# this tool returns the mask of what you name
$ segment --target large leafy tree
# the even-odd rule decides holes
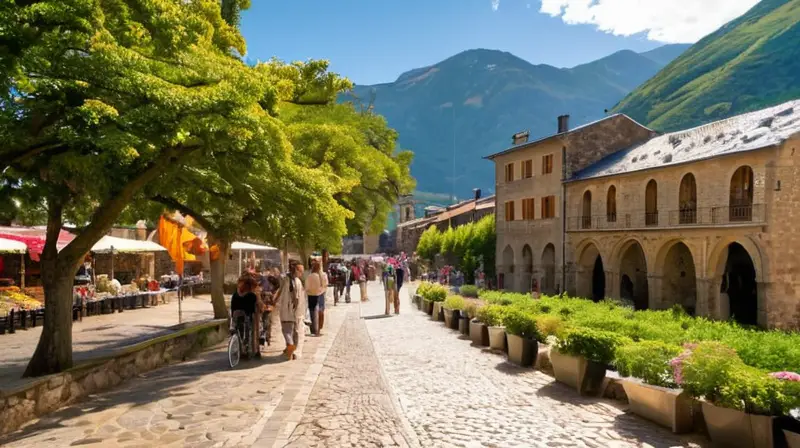
[[[25,376],[58,372],[72,366],[71,327],[72,277],[83,257],[146,185],[153,185],[198,162],[246,147],[253,134],[251,124],[263,112],[259,105],[270,89],[263,77],[230,55],[234,52],[245,53],[244,41],[236,30],[222,19],[218,0],[169,1],[155,0],[14,0],[0,4],[0,71],[0,140],[0,170],[7,185],[28,190],[29,195],[41,198],[47,214],[47,240],[41,260],[46,304],[45,327]],[[65,221],[79,225],[76,238],[59,253],[56,249],[56,238]]]

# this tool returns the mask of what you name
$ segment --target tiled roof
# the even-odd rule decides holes
[[[697,161],[730,154],[755,150],[779,145],[793,135],[800,133],[800,100],[794,100],[777,106],[748,113],[687,130],[665,134],[651,139],[646,142],[610,155],[574,175],[571,180],[577,180],[607,176]]]

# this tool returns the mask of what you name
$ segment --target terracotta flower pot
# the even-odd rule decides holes
[[[702,405],[703,416],[711,439],[715,446],[735,448],[773,448],[772,428],[773,424],[773,417],[745,413],[745,412],[729,408],[719,407],[704,401]]]
[[[692,399],[686,393],[679,389],[673,389],[649,385],[636,378],[624,378],[621,382],[628,398],[630,409],[633,413],[671,429],[675,433],[682,433],[691,432],[693,428]]]
[[[599,393],[606,371],[605,365],[587,360],[585,357],[565,355],[554,348],[550,352],[550,359],[556,380],[567,385],[575,388],[580,394],[591,395]]]
[[[525,338],[515,335],[507,334],[508,352],[508,357],[509,361],[523,367],[528,367],[534,365],[538,352],[538,343],[536,340]]]
[[[789,448],[800,448],[800,434],[784,429],[783,432],[785,436],[787,444]]]
[[[470,326],[469,331],[470,337],[473,343],[479,346],[489,346],[489,338],[488,327],[480,321],[474,319],[470,321]]]
[[[491,349],[498,350],[506,350],[506,335],[504,326],[492,326],[488,327],[489,335],[489,345]]]

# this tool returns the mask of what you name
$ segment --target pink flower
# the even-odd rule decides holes
[[[770,376],[777,379],[788,381],[796,382],[800,382],[800,374],[793,372],[787,371],[778,372],[770,373]]]
[[[697,344],[690,343],[686,343],[684,346],[684,351],[679,355],[671,360],[670,364],[673,370],[673,374],[675,383],[681,386],[683,381],[682,373],[682,369],[684,360],[689,357],[694,349],[696,348]]]

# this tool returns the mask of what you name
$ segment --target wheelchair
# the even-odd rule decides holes
[[[249,360],[252,355],[252,338],[253,316],[246,314],[244,311],[238,310],[232,314],[232,325],[230,331],[231,335],[228,346],[228,356],[230,367],[235,368],[238,364],[242,356]]]

